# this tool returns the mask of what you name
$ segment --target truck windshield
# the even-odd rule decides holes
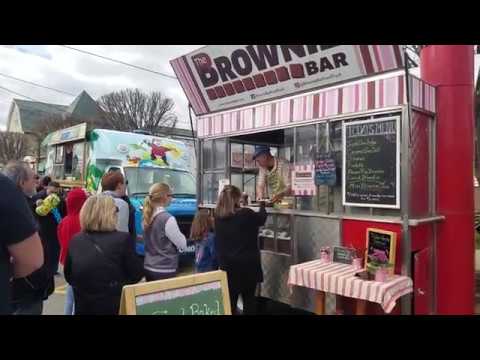
[[[128,181],[128,194],[131,196],[148,194],[150,188],[154,183],[163,182],[168,184],[171,188],[174,196],[183,196],[194,197],[196,192],[196,187],[194,177],[189,173],[185,171],[159,168],[149,168],[141,167],[135,168],[124,168],[125,174]]]

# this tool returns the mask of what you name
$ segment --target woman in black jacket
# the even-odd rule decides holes
[[[265,224],[267,216],[263,202],[258,213],[248,208],[240,208],[241,192],[236,186],[225,186],[219,197],[215,212],[216,250],[220,269],[227,272],[230,297],[233,315],[236,312],[238,297],[242,296],[244,314],[256,314],[255,291],[258,283],[263,282],[263,274],[258,243],[258,235],[259,227]]]
[[[132,248],[129,239],[130,234],[116,231],[117,217],[118,210],[112,198],[104,195],[97,195],[89,198],[84,205],[80,213],[80,224],[82,232],[74,237],[69,245],[64,271],[66,281],[73,287],[75,304],[75,315],[115,315],[119,313],[120,298],[123,286],[139,282],[143,276],[143,264]]]

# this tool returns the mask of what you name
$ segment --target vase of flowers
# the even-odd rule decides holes
[[[363,259],[361,255],[360,256],[361,252],[357,249],[352,246],[351,245],[352,261],[352,265],[356,270],[360,270],[363,266]]]
[[[328,247],[322,247],[320,250],[320,259],[324,262],[330,262],[330,248]]]
[[[373,254],[368,255],[369,260],[367,264],[367,270],[371,278],[373,278],[377,281],[383,282],[387,279],[388,275],[388,269],[392,267],[392,265],[389,261],[388,257],[387,257],[385,252],[381,250],[375,249]]]
[[[380,267],[376,270],[375,275],[375,281],[380,282],[385,282],[388,276],[388,270],[384,267]]]

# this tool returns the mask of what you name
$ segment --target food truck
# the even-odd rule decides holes
[[[471,191],[472,168],[471,127],[462,125],[440,127],[437,122],[469,124],[468,99],[474,95],[468,93],[469,54],[465,48],[422,49],[422,72],[429,81],[411,75],[405,65],[405,53],[401,45],[225,45],[207,46],[170,62],[196,115],[199,146],[197,185],[199,207],[214,209],[220,185],[227,183],[235,185],[251,199],[250,207],[256,211],[256,184],[259,171],[253,156],[256,145],[269,146],[272,154],[291,163],[292,195],[273,207],[267,208],[268,220],[258,235],[265,280],[258,289],[260,296],[301,309],[314,312],[318,293],[311,289],[288,285],[289,270],[293,265],[319,259],[322,248],[344,247],[356,249],[357,253],[367,254],[367,235],[374,231],[390,234],[394,240],[390,248],[392,272],[413,280],[413,291],[401,297],[392,314],[468,313],[473,310],[473,253],[469,241],[470,231],[473,239],[473,220],[470,229],[469,202],[464,202],[459,211],[445,197],[448,191],[462,192],[461,179],[467,179],[465,192]],[[350,306],[349,299],[326,293],[326,314],[347,313]],[[451,251],[453,222],[458,221],[461,211],[466,238],[456,244],[458,253],[445,253],[447,246]],[[455,83],[467,84],[462,95],[468,100],[440,94]],[[459,170],[455,176],[456,190],[446,188],[448,172],[453,166]],[[461,60],[467,69],[461,74],[452,75],[453,62]],[[461,290],[460,301],[451,297],[455,288]],[[378,313],[378,308],[369,303],[368,313]],[[452,118],[451,106],[463,109]],[[460,141],[452,140],[445,132],[462,137]],[[456,260],[459,253],[465,254],[466,263]],[[453,156],[451,145],[465,157]],[[453,282],[452,273],[462,277]]]
[[[182,142],[170,139],[137,133],[130,133],[110,130],[98,129],[87,131],[87,124],[82,124],[54,132],[47,137],[44,142],[47,146],[47,152],[46,173],[50,175],[64,187],[68,188],[77,187],[84,187],[92,193],[101,191],[100,180],[104,173],[111,170],[120,170],[127,180],[127,193],[136,211],[137,253],[144,256],[142,217],[142,208],[144,199],[148,192],[151,185],[157,182],[166,182],[173,188],[174,196],[168,210],[177,219],[180,228],[185,235],[189,236],[190,226],[196,211],[196,190],[195,179],[193,173],[195,159],[193,151]],[[192,259],[194,252],[194,248],[190,247],[184,254]]]

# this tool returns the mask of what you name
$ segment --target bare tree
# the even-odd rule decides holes
[[[23,159],[26,154],[27,146],[27,140],[25,135],[21,133],[8,132],[0,131],[0,163],[6,164],[11,160],[19,160]]]
[[[113,129],[121,131],[144,130],[148,131],[154,134],[158,134],[161,128],[174,128],[177,122],[177,116],[171,111],[174,105],[173,100],[162,95],[161,92],[153,92],[147,94],[138,89],[127,89],[110,93],[101,97],[98,101],[102,117],[106,125]]]
[[[42,140],[49,134],[55,131],[77,125],[83,123],[87,123],[87,128],[93,128],[100,125],[101,122],[97,119],[89,118],[84,118],[74,117],[70,115],[59,114],[57,115],[50,115],[42,119],[35,127],[34,131],[36,136]]]

